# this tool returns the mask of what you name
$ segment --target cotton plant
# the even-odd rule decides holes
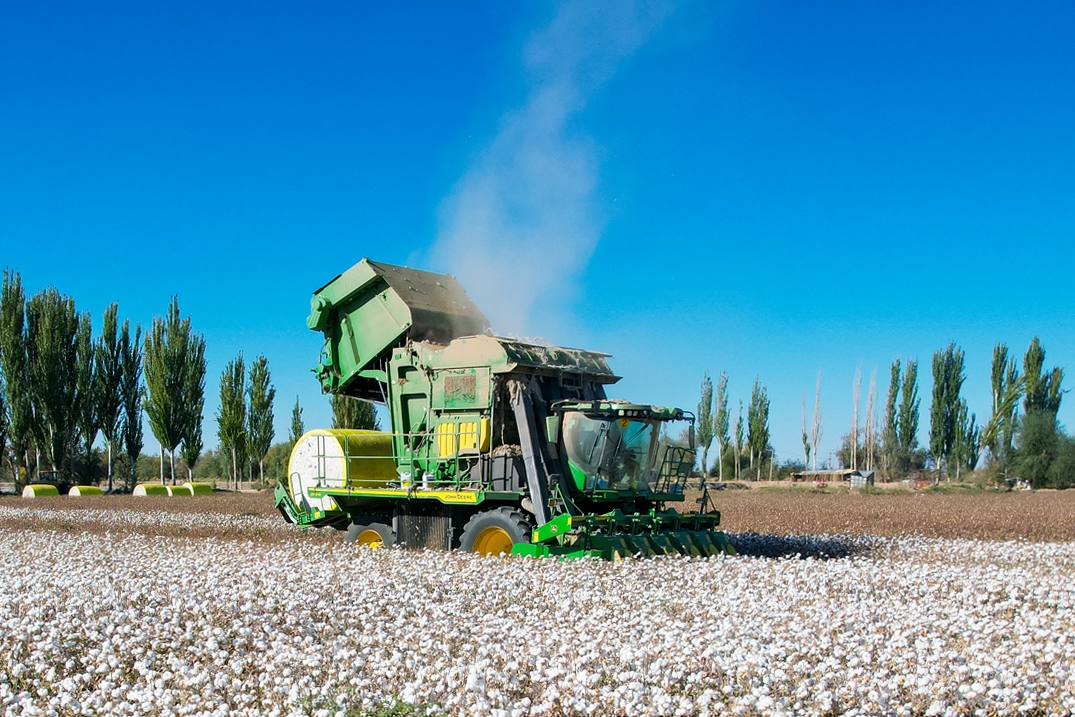
[[[867,550],[836,559],[729,557],[705,559],[674,557],[619,562],[492,557],[430,551],[378,550],[304,538],[297,530],[271,542],[126,534],[121,540],[86,532],[39,529],[6,533],[10,549],[0,553],[0,709],[8,715],[362,715],[404,702],[420,715],[819,715],[829,713],[876,715],[1068,714],[1075,710],[1075,632],[1073,628],[1075,544],[981,542],[916,538],[872,539]],[[171,516],[186,520],[257,521],[261,516]],[[116,519],[140,520],[135,512]]]
[[[0,506],[0,524],[52,526],[57,525],[117,532],[181,532],[185,530],[219,531],[231,534],[253,533],[272,536],[294,536],[301,530],[283,521],[278,515],[244,514],[234,514],[205,511],[178,512],[165,510],[93,509],[59,509]],[[167,500],[186,500],[179,498]]]

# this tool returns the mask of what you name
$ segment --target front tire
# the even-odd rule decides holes
[[[345,543],[364,545],[374,548],[392,548],[395,543],[395,533],[389,525],[377,522],[368,523],[353,523],[348,527],[345,539]]]
[[[460,540],[460,550],[486,555],[510,554],[514,543],[530,543],[531,526],[523,512],[510,507],[503,506],[475,514],[464,526]]]

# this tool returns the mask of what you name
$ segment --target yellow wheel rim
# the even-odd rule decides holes
[[[366,529],[359,534],[356,541],[360,545],[365,545],[374,548],[378,548],[383,547],[384,541],[380,534],[376,531],[371,529]]]
[[[473,546],[473,552],[483,555],[498,555],[502,553],[510,553],[513,545],[511,537],[503,528],[495,527],[489,527],[479,532],[475,539]]]

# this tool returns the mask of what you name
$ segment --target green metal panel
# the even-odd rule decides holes
[[[380,399],[380,389],[377,380],[359,375],[383,359],[404,339],[445,344],[460,336],[485,333],[489,328],[488,321],[467,296],[461,285],[451,276],[363,260],[316,291],[312,297],[307,326],[326,335],[323,359],[315,370],[325,392],[338,392],[369,399]]]
[[[585,490],[586,477],[587,477],[585,472],[569,461],[569,466],[576,488],[580,491]]]
[[[578,548],[573,546],[555,546],[527,543],[518,543],[513,546],[512,555],[535,557],[555,557],[563,560],[589,558],[605,558],[609,557],[600,550]]]
[[[447,505],[479,505],[487,499],[487,495],[484,491],[462,490],[441,490],[437,489],[424,491],[414,486],[410,489],[395,488],[375,489],[350,488],[345,486],[338,488],[311,488],[309,492],[314,497],[332,496],[334,498],[377,498],[387,500],[420,500],[435,501]]]
[[[295,503],[282,482],[274,491],[275,507],[291,522],[302,527],[319,527],[346,524],[347,518],[346,514],[341,511],[324,511],[319,509],[305,510]]]
[[[587,379],[598,383],[609,384],[617,382],[621,379],[613,373],[606,360],[610,354],[562,347],[537,345],[498,337],[497,338],[513,367],[523,367],[544,375],[571,374],[585,375]]]
[[[506,338],[485,335],[460,337],[444,347],[435,346],[417,347],[423,364],[432,368],[459,368],[477,366],[488,366],[494,374],[508,373],[521,369],[529,373],[552,376],[568,376],[583,377],[587,380],[602,384],[611,384],[621,380],[611,370],[606,360],[608,354],[569,348],[531,344]]]
[[[432,407],[436,409],[458,410],[489,408],[491,404],[492,381],[489,367],[477,367],[475,368],[449,369],[437,371],[434,375],[432,388],[433,392]]]

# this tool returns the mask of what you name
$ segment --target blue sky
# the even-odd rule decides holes
[[[755,375],[769,388],[774,445],[781,460],[800,456],[801,396],[823,371],[824,457],[851,427],[853,373],[863,366],[863,399],[874,366],[883,393],[890,361],[898,356],[920,359],[926,439],[931,352],[954,340],[967,351],[966,397],[982,421],[989,412],[988,373],[992,344],[1006,341],[1020,357],[1034,334],[1042,337],[1049,365],[1075,366],[1073,265],[1075,232],[1075,10],[1069,3],[504,3],[414,4],[112,3],[91,4],[8,3],[0,22],[0,262],[20,271],[30,290],[54,284],[96,317],[114,299],[123,315],[147,325],[174,293],[207,339],[210,365],[207,443],[214,444],[217,376],[237,351],[268,356],[278,390],[277,433],[283,436],[294,396],[299,395],[309,428],[329,422],[328,408],[311,373],[320,342],[304,325],[310,292],[363,257],[456,273],[501,332],[608,351],[623,380],[614,393],[640,401],[694,407],[702,371],[728,372],[733,399],[747,399]],[[1075,424],[1070,397],[1059,418]]]

